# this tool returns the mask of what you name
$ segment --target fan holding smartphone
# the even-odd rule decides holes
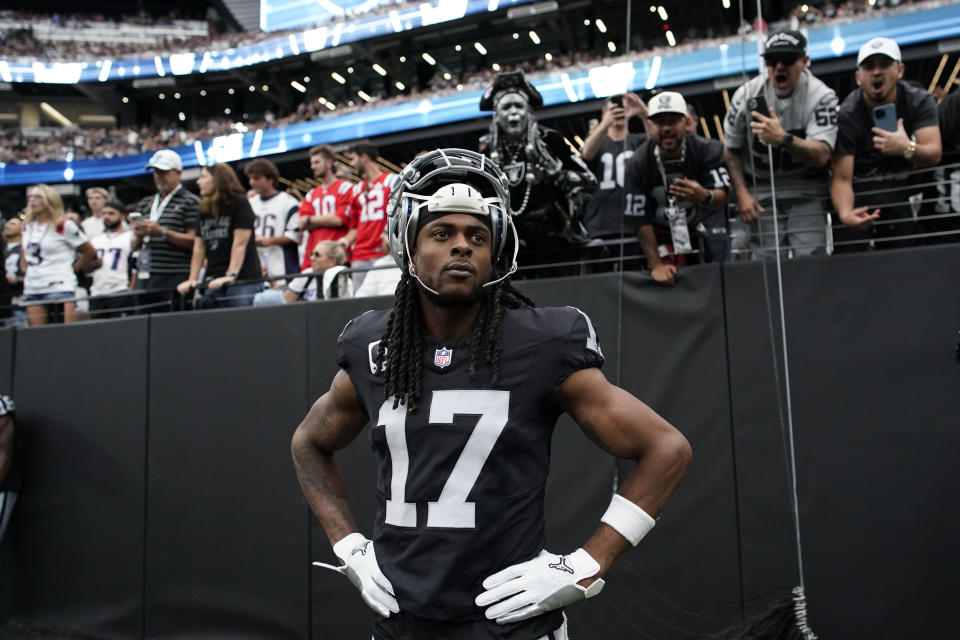
[[[839,134],[833,161],[831,197],[839,219],[848,226],[862,231],[870,228],[881,215],[885,220],[913,219],[913,212],[908,204],[910,172],[932,166],[940,161],[941,145],[936,103],[926,91],[903,82],[904,64],[899,46],[892,39],[879,37],[870,40],[859,50],[856,77],[858,88],[842,102],[839,112]],[[890,224],[875,229],[869,237],[855,234],[850,238],[864,240],[882,236],[910,235],[911,231],[905,224]],[[864,196],[855,196],[854,179],[857,191],[864,192]]]

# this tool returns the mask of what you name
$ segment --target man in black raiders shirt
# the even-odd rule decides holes
[[[909,230],[902,224],[873,225],[875,221],[911,218],[908,187],[911,170],[935,166],[941,158],[941,144],[936,102],[928,93],[902,81],[904,66],[899,46],[889,38],[874,38],[862,46],[858,54],[857,89],[849,94],[840,105],[838,138],[832,161],[831,197],[839,219],[854,231],[847,234],[845,239],[866,241],[872,238],[905,235]],[[884,121],[890,121],[887,129],[883,128]]]
[[[510,218],[506,176],[482,154],[448,148],[421,155],[400,173],[388,207],[390,251],[403,271],[392,312],[370,311],[348,323],[338,342],[339,370],[329,391],[316,402],[293,436],[292,452],[301,487],[343,565],[328,567],[346,575],[378,616],[374,626],[374,640],[530,640],[567,638],[563,606],[599,593],[605,575],[619,555],[644,536],[685,473],[692,453],[684,437],[643,403],[607,381],[600,371],[603,355],[590,319],[576,308],[538,308],[508,283],[516,267],[516,235]],[[639,462],[615,496],[595,533],[581,548],[561,556],[544,550],[544,499],[552,432],[561,413],[568,412],[591,439],[611,454]],[[378,465],[378,508],[371,540],[360,533],[333,456],[367,427]]]

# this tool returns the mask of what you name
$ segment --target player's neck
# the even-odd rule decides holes
[[[322,183],[324,187],[328,187],[334,183],[337,179],[336,174],[330,171],[322,176]]]
[[[460,307],[449,307],[440,305],[425,292],[419,291],[422,312],[428,332],[441,341],[452,341],[470,332],[475,326],[479,313],[482,300],[478,300],[470,306]]]
[[[619,142],[623,141],[626,137],[627,133],[627,128],[623,125],[617,125],[615,124],[610,126],[607,130],[607,135],[612,141]]]
[[[383,174],[383,170],[377,165],[372,163],[364,167],[364,179],[368,182],[374,182]]]

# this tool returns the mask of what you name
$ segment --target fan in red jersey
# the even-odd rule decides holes
[[[299,208],[299,229],[308,232],[301,268],[310,268],[310,255],[314,247],[323,240],[337,241],[346,248],[349,246],[344,239],[348,230],[350,218],[350,203],[352,199],[352,182],[337,178],[335,155],[333,148],[328,145],[319,145],[310,149],[310,165],[315,178],[321,181],[321,185],[313,188],[306,195]]]

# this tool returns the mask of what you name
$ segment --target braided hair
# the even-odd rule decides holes
[[[422,391],[423,319],[417,281],[405,269],[395,291],[395,303],[374,358],[375,363],[384,376],[384,399],[394,398],[394,410],[402,403],[411,411],[415,410]],[[515,309],[524,306],[535,307],[535,302],[514,288],[508,277],[492,287],[484,289],[477,321],[471,340],[469,372],[471,379],[475,379],[482,357],[492,368],[490,384],[495,385],[499,381],[502,344],[503,308]]]

